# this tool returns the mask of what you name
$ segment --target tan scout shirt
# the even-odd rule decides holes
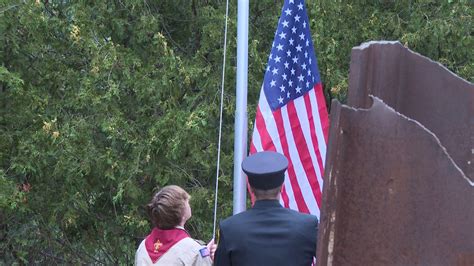
[[[203,258],[200,253],[200,249],[205,248],[192,238],[188,237],[181,240],[171,247],[164,255],[159,258],[157,262],[153,264],[146,250],[145,244],[145,240],[142,241],[136,253],[135,261],[135,265],[141,266],[142,265],[172,266],[211,266],[212,262],[209,256]]]

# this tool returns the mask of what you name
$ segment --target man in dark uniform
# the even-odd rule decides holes
[[[280,265],[311,266],[316,252],[316,245],[318,225],[318,219],[314,216],[300,213],[282,207],[279,202],[281,187],[285,178],[284,174],[288,166],[288,162],[284,155],[274,152],[260,152],[247,157],[242,164],[243,171],[247,174],[249,183],[256,198],[253,208],[223,220],[220,224],[219,244],[215,256],[214,265],[220,266],[229,265],[262,266],[269,265],[276,266]]]

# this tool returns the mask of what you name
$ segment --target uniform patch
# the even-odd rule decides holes
[[[199,250],[201,257],[204,257],[202,258],[209,256],[210,254],[209,249],[208,251],[207,247],[205,247]]]

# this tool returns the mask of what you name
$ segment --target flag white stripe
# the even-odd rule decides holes
[[[320,119],[319,110],[319,108],[316,97],[315,89],[308,91],[310,98],[309,96],[312,107],[313,117],[313,122],[315,126],[315,130],[317,135],[318,145],[321,156],[321,157],[323,163],[323,167],[325,166],[326,152],[326,143]],[[321,180],[320,187],[321,185],[322,188],[323,184]]]
[[[257,129],[256,124],[254,126],[252,138],[252,142],[257,152],[258,151],[263,151],[263,149],[261,141],[260,135]]]

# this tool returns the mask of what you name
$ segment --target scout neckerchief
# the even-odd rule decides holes
[[[181,240],[187,237],[190,237],[188,233],[181,227],[179,227],[167,230],[163,230],[155,227],[150,234],[146,237],[145,244],[146,249],[149,256],[153,263],[154,263],[172,247]]]

